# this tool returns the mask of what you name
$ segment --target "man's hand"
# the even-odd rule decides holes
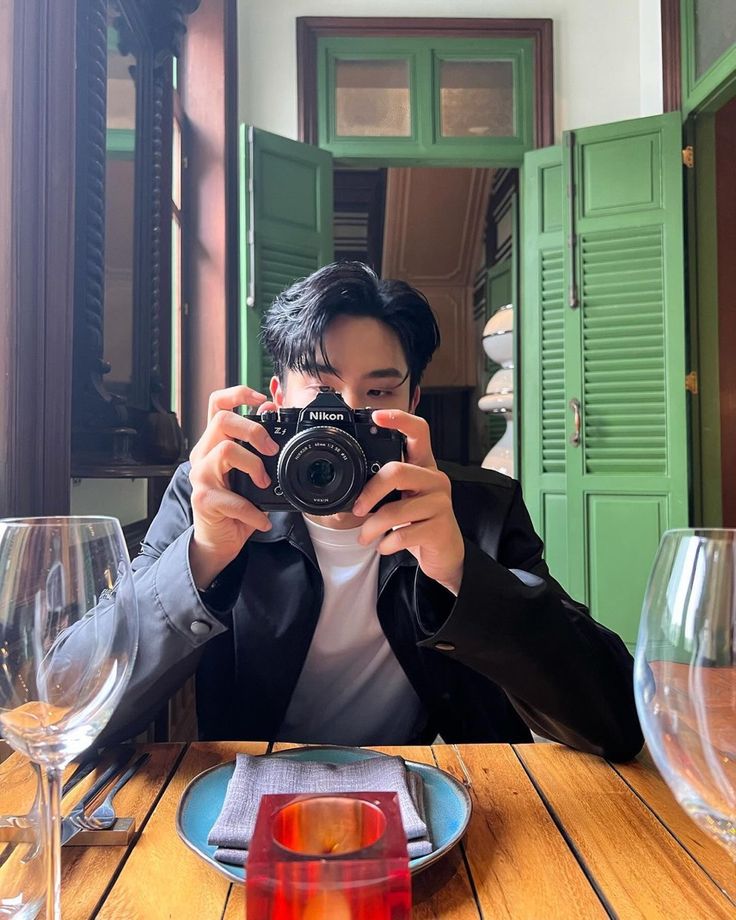
[[[401,431],[407,438],[407,462],[390,462],[369,480],[355,504],[353,513],[362,517],[381,499],[393,490],[400,490],[403,494],[401,500],[386,504],[368,518],[362,527],[360,542],[368,544],[383,534],[387,534],[378,545],[378,553],[391,554],[407,548],[417,559],[424,574],[441,584],[457,596],[461,584],[464,559],[464,542],[452,508],[450,480],[437,467],[431,448],[429,426],[423,418],[398,410],[378,410],[373,413],[373,420],[379,426]]]
[[[263,426],[232,411],[236,407],[243,405],[258,407],[260,412],[274,405],[266,402],[267,397],[245,386],[239,386],[214,392],[210,397],[208,409],[208,424],[202,436],[190,453],[192,494],[191,499],[194,524],[194,531],[189,550],[190,567],[197,587],[202,591],[235,558],[254,531],[268,531],[271,526],[268,516],[248,501],[230,490],[227,475],[231,469],[238,469],[249,475],[259,487],[266,488],[270,481],[260,457],[236,443],[235,439],[249,443],[263,454],[274,455],[279,449]]]

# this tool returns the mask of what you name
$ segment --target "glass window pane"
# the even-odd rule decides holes
[[[177,416],[181,425],[182,418],[182,295],[181,274],[182,270],[181,259],[181,226],[178,219],[174,216],[171,227],[171,276],[172,282],[171,291],[172,295],[171,308],[171,408]]]
[[[409,65],[407,60],[338,60],[336,64],[336,132],[338,136],[411,136],[411,124],[409,74]]]
[[[117,21],[120,14],[117,5],[107,4],[107,62],[105,180],[104,313],[103,319],[104,331],[103,357],[111,368],[105,378],[107,386],[118,395],[127,396],[133,383],[135,272],[135,251],[136,131],[137,105],[135,75],[137,49],[128,45],[121,51]]]
[[[696,79],[700,78],[718,58],[736,43],[736,11],[733,0],[695,0],[695,63]]]
[[[181,127],[176,117],[173,121],[172,164],[172,199],[174,204],[177,209],[181,210],[181,182],[182,160],[182,146]]]
[[[440,101],[441,133],[443,137],[492,136],[511,136],[515,135],[514,116],[514,93],[513,66],[510,61],[445,61],[440,62]]]

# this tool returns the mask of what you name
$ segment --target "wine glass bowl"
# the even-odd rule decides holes
[[[46,911],[47,920],[60,918],[59,798],[61,771],[72,759],[90,746],[107,724],[125,688],[134,663],[138,638],[138,611],[130,563],[120,524],[116,519],[103,517],[52,517],[0,520],[0,731],[9,744],[42,767],[42,807],[50,869]]]
[[[643,607],[635,659],[635,694],[640,721],[652,757],[682,807],[708,833],[719,841],[736,861],[736,530],[674,530],[664,534],[651,574]]]

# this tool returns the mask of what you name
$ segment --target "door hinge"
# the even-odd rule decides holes
[[[689,145],[682,149],[682,161],[684,166],[690,169],[694,168],[695,163],[694,160],[694,149],[692,145]]]
[[[686,375],[685,382],[685,386],[686,390],[695,395],[699,394],[698,393],[698,376],[696,371],[691,371]]]

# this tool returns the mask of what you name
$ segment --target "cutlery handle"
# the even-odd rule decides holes
[[[143,765],[150,757],[150,753],[146,752],[137,758],[121,777],[117,781],[108,794],[110,801]]]
[[[89,759],[82,761],[69,779],[64,783],[61,794],[62,798],[68,794],[72,789],[94,769],[98,761],[98,757],[90,757]]]
[[[100,761],[103,751],[98,751],[90,754],[78,764],[76,769],[63,786],[61,796],[62,798],[70,792],[85,778],[96,768]],[[120,764],[121,759],[126,753],[129,756],[133,749],[130,745],[120,745],[108,749],[114,753],[114,762]]]

